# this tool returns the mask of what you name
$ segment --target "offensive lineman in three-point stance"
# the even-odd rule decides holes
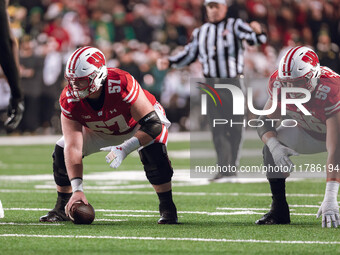
[[[159,224],[177,224],[177,210],[172,198],[171,181],[173,170],[166,149],[168,134],[167,128],[170,124],[165,115],[164,109],[149,92],[143,90],[135,79],[127,72],[114,68],[107,69],[105,57],[101,51],[93,47],[83,47],[76,50],[68,60],[64,77],[68,80],[68,85],[63,91],[60,97],[60,104],[62,112],[61,119],[63,137],[57,141],[53,155],[53,164],[54,178],[57,185],[58,196],[55,208],[39,219],[43,222],[52,222],[69,220],[68,213],[73,203],[80,200],[87,204],[82,184],[83,180],[83,170],[82,157],[102,150],[110,152],[105,158],[112,168],[118,168],[126,156],[133,151],[138,149],[139,153],[147,178],[155,190],[159,198],[159,209],[161,217],[158,221]]]
[[[322,216],[322,227],[336,227],[340,224],[339,211],[337,200],[340,178],[339,168],[340,164],[340,76],[329,68],[320,65],[316,53],[308,47],[301,46],[290,49],[281,60],[278,69],[270,78],[268,89],[270,97],[266,104],[265,109],[271,109],[274,93],[272,88],[277,88],[278,101],[280,105],[280,88],[285,87],[296,87],[308,89],[311,94],[311,99],[303,105],[312,115],[304,115],[295,105],[287,104],[287,114],[290,119],[294,119],[299,124],[295,127],[281,127],[276,129],[265,119],[281,119],[280,107],[272,114],[260,117],[266,124],[258,129],[259,136],[265,144],[263,151],[264,164],[272,166],[285,166],[290,168],[293,164],[288,156],[302,154],[310,154],[328,151],[326,189],[324,199],[316,216]],[[260,224],[290,224],[289,206],[286,200],[285,185],[285,180],[290,174],[282,173],[268,172],[267,174],[272,194],[272,203],[271,210],[255,223]],[[297,93],[290,93],[287,98],[296,98],[302,96]]]

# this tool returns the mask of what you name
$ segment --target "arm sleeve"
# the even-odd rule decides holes
[[[263,44],[266,43],[267,39],[266,33],[256,34],[248,24],[244,22],[240,19],[236,19],[234,24],[234,28],[236,36],[241,40],[246,40],[249,45]]]
[[[196,28],[193,32],[191,42],[185,46],[184,50],[180,52],[174,56],[169,57],[170,66],[172,67],[179,68],[186,66],[190,64],[196,60],[198,55],[199,44],[198,40],[199,34],[199,28]]]

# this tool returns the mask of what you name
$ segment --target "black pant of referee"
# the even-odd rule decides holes
[[[216,180],[228,176],[237,176],[236,170],[239,164],[240,150],[242,146],[244,126],[243,124],[245,115],[233,115],[233,97],[231,92],[226,89],[216,89],[216,90],[220,97],[222,102],[222,106],[214,104],[213,100],[207,100],[209,125],[211,129],[213,137],[213,141],[217,155],[217,164],[224,170],[215,175],[212,180]],[[214,88],[214,84],[231,84],[240,88],[244,91],[241,79],[208,79],[207,83]],[[213,127],[213,123],[214,119],[221,119],[229,121],[225,124],[218,124]],[[227,169],[231,171],[224,171]]]

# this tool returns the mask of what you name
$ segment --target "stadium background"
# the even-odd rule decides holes
[[[185,131],[189,129],[189,77],[201,77],[201,65],[197,62],[188,67],[178,70],[158,71],[155,64],[159,57],[177,52],[189,41],[192,30],[205,21],[205,11],[201,0],[113,0],[10,0],[9,10],[11,26],[19,42],[22,86],[25,97],[26,110],[23,121],[15,134],[60,134],[58,97],[65,84],[63,77],[64,66],[68,57],[77,47],[85,45],[95,45],[105,53],[109,67],[118,67],[131,73],[143,87],[153,93],[166,109],[168,117],[172,122],[171,131]],[[245,84],[254,88],[255,105],[261,107],[266,100],[266,85],[267,79],[277,66],[277,60],[288,48],[301,44],[309,45],[315,49],[320,58],[321,65],[326,65],[338,73],[340,66],[339,52],[340,40],[340,1],[322,0],[262,0],[229,0],[228,16],[241,18],[246,21],[258,20],[265,27],[269,39],[265,46],[246,46],[245,73]],[[9,98],[9,90],[3,78],[0,82],[0,107],[2,121],[6,116],[6,108]],[[0,134],[5,134],[4,127],[0,125]]]
[[[40,0],[10,1],[11,25],[20,43],[22,86],[25,92],[26,108],[25,118],[15,136],[6,136],[2,127],[0,141],[0,197],[4,210],[5,217],[0,220],[0,254],[196,254],[339,254],[339,229],[321,229],[321,220],[314,218],[324,196],[325,178],[305,178],[294,173],[287,183],[287,197],[290,205],[292,224],[283,226],[257,226],[254,222],[270,208],[270,190],[265,178],[226,178],[230,183],[212,183],[205,179],[189,177],[190,145],[188,134],[175,132],[188,130],[188,120],[189,78],[201,75],[200,63],[194,63],[188,68],[159,73],[154,64],[158,57],[181,49],[188,41],[191,31],[204,22],[203,0],[154,0],[150,1],[74,0],[62,1]],[[177,226],[162,226],[155,223],[159,219],[157,197],[146,179],[136,151],[127,157],[119,169],[112,171],[104,160],[106,153],[102,152],[85,158],[85,174],[84,181],[87,197],[96,210],[96,221],[89,226],[75,225],[69,222],[54,224],[39,223],[37,219],[53,207],[56,195],[52,171],[52,153],[55,141],[60,137],[58,97],[65,83],[63,77],[64,64],[72,51],[77,47],[86,44],[95,45],[105,52],[110,66],[117,66],[130,72],[140,81],[141,85],[156,95],[165,107],[169,118],[173,123],[169,139],[168,150],[175,172],[173,182],[174,199],[178,208],[179,219],[182,224]],[[255,98],[259,107],[266,99],[266,81],[270,73],[275,69],[278,57],[290,47],[300,44],[306,44],[315,48],[320,57],[321,63],[339,72],[339,45],[340,1],[281,1],[277,0],[255,1],[236,0],[230,2],[228,15],[249,21],[257,20],[265,25],[269,38],[268,43],[262,47],[247,47],[246,58],[246,85],[256,88]],[[254,132],[247,132],[242,150],[241,165],[260,165],[262,161],[261,149],[262,143]],[[324,164],[327,154],[323,153],[306,156],[302,155],[293,159],[295,164]],[[0,86],[0,107],[4,118],[9,94],[8,88],[3,79]],[[214,152],[213,148],[203,147],[204,153]],[[57,134],[54,136],[37,136],[40,134]],[[36,136],[17,136],[17,134],[31,134]]]

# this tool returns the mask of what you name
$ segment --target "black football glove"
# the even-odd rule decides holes
[[[7,130],[8,131],[12,131],[17,128],[23,116],[24,108],[24,100],[22,99],[17,99],[11,98],[8,110],[8,117],[4,124]]]

